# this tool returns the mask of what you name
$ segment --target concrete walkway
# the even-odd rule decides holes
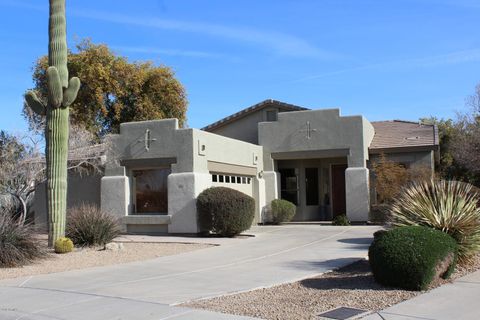
[[[476,320],[480,319],[480,307],[478,300],[480,296],[480,270],[471,274],[456,280],[452,283],[439,287],[419,296],[388,308],[377,313],[363,318],[365,320],[417,320],[421,319],[428,320],[450,320],[454,319],[469,320]]]
[[[373,233],[379,228],[368,226],[340,227],[313,225],[288,225],[279,227],[258,227],[248,231],[256,236],[237,239],[226,239],[222,245],[192,252],[133,263],[6,280],[0,282],[0,319],[34,319],[242,319],[248,319],[173,306],[184,302],[281,284],[307,278],[347,264],[365,256]]]

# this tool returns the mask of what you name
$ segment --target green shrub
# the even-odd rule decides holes
[[[272,224],[279,224],[285,222],[291,221],[294,216],[295,216],[296,212],[296,205],[286,200],[278,199],[276,199],[271,202]]]
[[[30,263],[36,259],[44,256],[45,251],[41,246],[39,242],[35,237],[35,233],[31,225],[27,225],[19,224],[15,219],[11,217],[10,213],[0,211],[0,267],[18,267]]]
[[[447,234],[432,228],[417,226],[410,226],[406,227],[398,227],[387,232],[384,231],[375,233],[375,238],[369,249],[369,260],[375,280],[380,283],[387,286],[398,287],[410,290],[425,290],[436,277],[448,278],[453,271],[455,267],[457,252],[457,245],[454,239]],[[436,269],[441,263],[450,263],[444,268]],[[443,275],[440,273],[446,270]]]
[[[339,215],[335,216],[332,222],[332,225],[339,226],[349,226],[350,224],[350,222],[345,214],[341,214],[343,215]]]
[[[55,253],[60,254],[68,253],[73,251],[74,245],[72,241],[68,238],[64,237],[57,239],[54,244],[54,251]]]
[[[426,181],[422,182],[414,183],[403,191],[399,197],[393,204],[391,210],[393,225],[398,226],[419,225],[432,227],[449,234],[456,240],[459,246],[459,258],[460,262],[465,263],[470,261],[480,249],[480,209],[478,205],[479,198],[477,193],[472,190],[473,186],[466,183],[455,181]]]
[[[86,204],[82,204],[82,205],[72,208],[68,211],[66,230],[66,236],[72,240],[75,245],[84,246],[102,246],[110,242],[120,234],[120,227],[118,219],[110,213],[101,211],[100,208],[94,205]]]
[[[224,187],[213,187],[205,190],[197,197],[197,212],[199,228],[203,232],[212,232],[222,236],[234,236],[250,228],[254,218],[255,208],[255,202],[253,198],[239,191]]]

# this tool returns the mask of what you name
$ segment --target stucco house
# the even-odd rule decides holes
[[[351,221],[368,221],[371,196],[369,165],[373,160],[383,153],[393,160],[409,165],[420,165],[429,167],[433,171],[438,152],[438,133],[435,126],[403,121],[370,122],[362,116],[342,116],[339,109],[324,109],[312,110],[274,100],[266,100],[200,129],[179,128],[177,119],[122,123],[119,135],[111,135],[104,176],[100,180],[100,206],[120,216],[127,232],[172,233],[197,233],[195,198],[205,189],[212,186],[224,186],[238,190],[252,196],[256,202],[255,222],[260,223],[268,219],[268,205],[274,199],[281,198],[297,204],[296,221],[329,220],[340,214],[346,214]],[[70,184],[70,190],[76,187]]]

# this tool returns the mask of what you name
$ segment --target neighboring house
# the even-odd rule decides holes
[[[395,160],[410,166],[417,165],[427,166],[433,170],[438,147],[438,134],[434,126],[401,121],[370,122],[362,116],[341,116],[339,109],[312,110],[273,100],[266,100],[214,123],[202,129],[179,128],[177,119],[124,123],[120,125],[120,134],[111,136],[104,177],[101,180],[101,208],[121,216],[127,232],[176,233],[197,233],[197,226],[195,198],[205,189],[212,186],[224,186],[241,191],[253,197],[256,202],[255,222],[262,223],[268,215],[268,205],[273,199],[282,198],[297,204],[296,221],[329,220],[340,214],[345,214],[353,221],[368,221],[370,205],[370,162],[382,153]]]

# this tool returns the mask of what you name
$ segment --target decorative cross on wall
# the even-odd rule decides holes
[[[151,131],[148,129],[146,129],[145,132],[145,137],[142,141],[142,139],[138,140],[138,142],[144,142],[145,144],[145,150],[148,152],[150,148],[150,143],[157,140],[158,139],[152,138],[151,137]]]
[[[311,134],[312,132],[316,132],[318,130],[316,129],[312,129],[309,121],[307,121],[306,124],[306,129],[304,130],[300,130],[300,132],[306,132],[306,137],[307,139],[311,139]]]

